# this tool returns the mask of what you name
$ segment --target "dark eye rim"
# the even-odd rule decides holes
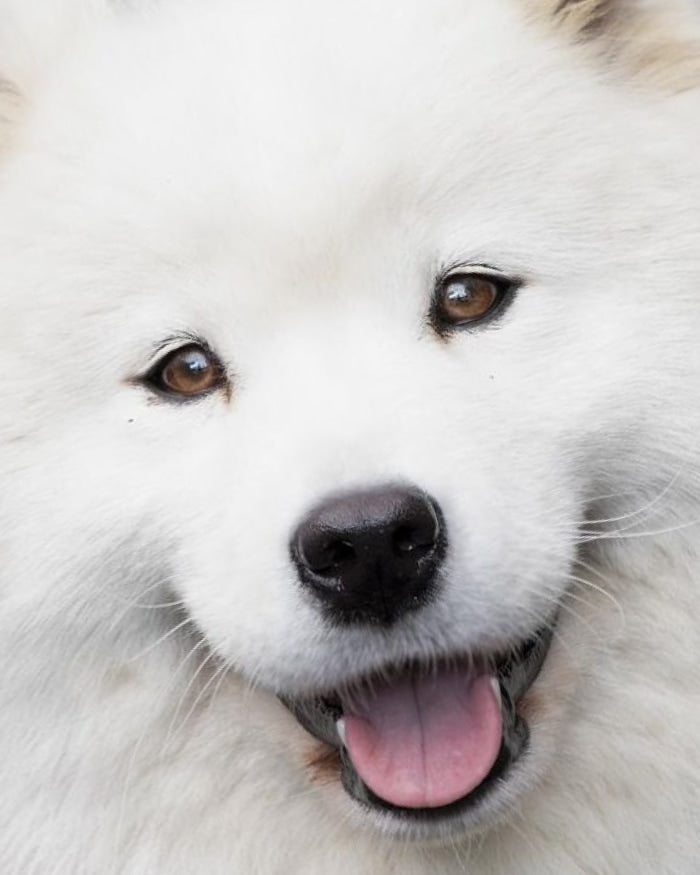
[[[439,274],[435,282],[429,313],[429,323],[439,337],[446,338],[455,333],[473,332],[494,326],[500,319],[513,301],[518,291],[524,284],[523,280],[502,273],[496,269],[483,265],[458,265],[446,269]],[[475,278],[493,283],[497,290],[497,299],[484,315],[473,320],[460,323],[442,318],[440,310],[440,292],[446,284],[458,277]]]
[[[186,404],[198,402],[221,390],[229,385],[226,369],[221,360],[206,341],[197,337],[182,338],[178,345],[168,345],[168,350],[155,361],[138,381],[153,394],[166,401],[178,404]],[[214,383],[202,392],[186,395],[171,389],[164,383],[163,374],[169,363],[177,356],[190,349],[203,352],[212,363],[217,373],[217,377]]]

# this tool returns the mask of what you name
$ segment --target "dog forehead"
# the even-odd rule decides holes
[[[288,233],[308,216],[326,213],[337,229],[356,203],[367,217],[370,197],[386,208],[402,198],[415,202],[427,196],[442,196],[462,178],[476,183],[493,170],[494,148],[517,129],[536,131],[539,124],[555,130],[565,124],[564,113],[540,108],[552,96],[541,91],[556,89],[551,77],[553,46],[522,38],[523,19],[516,3],[437,0],[410,3],[331,5],[309,0],[301,5],[268,0],[261,3],[183,5],[178,14],[128,23],[113,36],[109,49],[97,48],[89,77],[77,64],[68,90],[67,115],[83,112],[83,118],[60,122],[60,136],[72,138],[82,171],[93,164],[101,181],[110,176],[115,188],[164,205],[171,214],[178,199],[189,215],[223,213],[228,219],[238,217],[247,230],[258,221]]]
[[[159,286],[171,298],[182,288],[187,309],[206,299],[255,309],[286,292],[323,286],[340,294],[365,288],[368,275],[383,279],[405,260],[407,276],[420,263],[426,272],[468,257],[508,268],[513,260],[498,258],[509,247],[532,258],[556,216],[567,218],[608,192],[570,183],[602,158],[600,129],[607,119],[620,119],[605,103],[614,92],[596,88],[595,76],[584,77],[565,49],[546,36],[523,39],[528,23],[514,0],[417,0],[413,3],[328,5],[314,0],[292,5],[276,0],[233,3],[214,0],[207,5],[175,2],[150,18],[128,17],[54,83],[37,110],[38,153],[46,156],[43,178],[50,200],[35,198],[32,230],[70,203],[71,222],[60,217],[50,224],[59,249],[79,248],[80,259],[126,266],[148,252],[171,264],[216,265],[222,284],[198,283],[196,295],[179,278]],[[27,190],[44,183],[32,166]],[[143,296],[143,281],[120,283]],[[120,288],[119,299],[132,303]]]

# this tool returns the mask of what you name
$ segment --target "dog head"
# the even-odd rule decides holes
[[[412,4],[311,5],[302,16],[281,1],[247,6],[181,4],[141,15],[95,11],[81,16],[85,40],[38,79],[8,141],[0,214],[3,291],[2,520],[15,551],[2,579],[10,593],[38,578],[44,618],[77,604],[98,633],[116,595],[164,582],[221,663],[282,700],[321,742],[340,751],[339,775],[349,796],[388,830],[419,835],[486,823],[538,780],[552,755],[555,728],[566,719],[566,696],[554,696],[572,652],[585,651],[590,629],[574,615],[572,598],[595,600],[597,583],[579,571],[587,519],[616,516],[658,495],[689,456],[696,424],[670,428],[667,411],[689,405],[699,363],[687,355],[700,328],[696,302],[699,177],[694,149],[675,135],[677,118],[691,117],[694,95],[631,88],[623,60],[595,61],[615,4],[543,4],[537,15],[518,2]],[[586,44],[571,49],[561,31],[573,18]],[[103,588],[73,584],[90,567]]]

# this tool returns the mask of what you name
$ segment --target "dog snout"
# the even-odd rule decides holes
[[[438,570],[445,554],[447,543],[444,519],[438,503],[416,487],[384,486],[367,490],[349,492],[327,498],[306,515],[294,533],[291,542],[291,552],[301,583],[310,590],[331,619],[343,623],[378,623],[389,625],[406,613],[422,606],[436,587]]]

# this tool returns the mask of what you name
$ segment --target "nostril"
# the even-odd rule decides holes
[[[315,560],[307,561],[310,568],[318,574],[324,577],[332,577],[337,575],[339,571],[353,563],[357,556],[356,548],[349,541],[338,538],[329,542],[317,555]]]
[[[304,565],[315,574],[321,577],[328,578],[336,576],[353,563],[357,557],[357,552],[355,547],[349,539],[342,537],[339,533],[326,530],[322,527],[308,525],[301,528],[296,543],[296,554]]]
[[[348,541],[338,539],[331,543],[327,549],[333,567],[344,565],[356,558],[357,554],[353,545]]]
[[[400,527],[393,533],[392,540],[392,544],[395,555],[404,555],[411,554],[417,558],[430,552],[435,546],[435,534],[428,536],[426,532],[410,526],[406,525]]]

